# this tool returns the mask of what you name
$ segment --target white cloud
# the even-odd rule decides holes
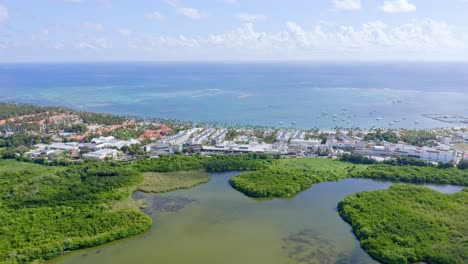
[[[406,0],[395,0],[391,1],[385,1],[381,7],[380,5],[380,9],[385,12],[390,13],[396,13],[411,12],[416,10],[416,6],[415,5],[410,3]]]
[[[342,10],[360,10],[361,8],[361,0],[333,0],[334,7],[337,9]]]
[[[132,33],[132,31],[128,29],[124,28],[120,29],[119,28],[118,32],[121,36],[125,37],[129,37]]]
[[[194,19],[200,19],[206,16],[206,13],[203,12],[197,9],[188,7],[180,7],[176,9],[176,12],[181,15]]]
[[[252,23],[247,23],[233,30],[218,34],[214,34],[207,36],[189,37],[184,35],[172,36],[148,36],[132,43],[132,48],[156,51],[169,48],[178,54],[209,56],[215,52],[223,55],[228,59],[256,59],[264,57],[271,59],[347,59],[360,60],[364,59],[377,60],[396,60],[442,58],[468,59],[468,34],[460,32],[448,24],[430,19],[425,19],[395,26],[391,26],[381,21],[377,21],[365,23],[358,27],[325,23],[318,23],[308,30],[294,22],[287,22],[285,30],[274,32],[263,32],[255,30]],[[278,57],[279,51],[282,57]]]
[[[103,49],[107,49],[111,48],[111,47],[106,39],[102,38],[99,38],[93,41],[82,41],[76,44],[75,47],[81,49],[89,49],[94,50]]]
[[[104,30],[104,26],[102,24],[90,22],[84,22],[83,25],[86,29],[97,31],[102,31]]]
[[[238,15],[237,13],[237,18],[242,22],[246,22],[251,23],[257,21],[263,21],[267,19],[267,16],[263,14],[259,14],[243,13],[239,13]]]
[[[235,4],[239,2],[236,0],[221,0],[225,3],[230,4]]]
[[[2,5],[0,5],[0,25],[4,23],[9,19],[9,15],[7,9]]]
[[[145,18],[149,20],[162,20],[164,18],[162,14],[161,13],[157,11],[152,11],[154,12],[147,13],[145,14]]]

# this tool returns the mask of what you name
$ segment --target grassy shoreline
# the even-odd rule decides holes
[[[202,170],[196,170],[194,171],[183,171],[163,173],[151,172],[147,172],[143,174],[144,179],[143,182],[136,186],[136,190],[148,193],[156,193],[169,192],[174,190],[191,188],[200,184],[206,183],[210,180],[211,176],[206,172]]]

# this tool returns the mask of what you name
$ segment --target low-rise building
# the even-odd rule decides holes
[[[216,145],[222,143],[225,139],[228,131],[226,130],[228,129],[219,129],[211,138],[211,144]]]
[[[107,158],[113,158],[118,156],[119,153],[120,152],[114,149],[100,149],[100,150],[84,154],[83,153],[83,158],[96,159],[103,160]]]
[[[454,161],[455,157],[455,156],[454,152],[446,149],[438,148],[434,149],[434,148],[423,147],[425,148],[422,148],[421,159],[425,161],[432,162],[450,162]]]
[[[69,150],[76,150],[80,147],[78,147],[79,144],[75,142],[69,142],[67,143],[54,143],[47,146],[48,149],[57,150],[64,150],[62,151]]]
[[[287,131],[280,131],[276,138],[276,142],[287,143],[289,140],[291,136],[291,133]]]
[[[133,145],[140,144],[140,142],[136,140],[132,139],[128,140],[123,140],[117,139],[111,136],[107,137],[92,138],[91,142],[96,145],[92,147],[96,150],[107,148],[113,148],[120,149],[125,146],[129,146],[128,147]]]
[[[160,141],[163,143],[168,143],[172,145],[181,145],[185,143],[189,139],[191,135],[201,130],[200,128],[192,128],[194,129],[186,130],[182,131],[174,135],[169,136]]]
[[[159,142],[160,143],[150,144],[143,147],[145,152],[148,152],[153,155],[169,155],[174,153],[174,150],[171,144]]]

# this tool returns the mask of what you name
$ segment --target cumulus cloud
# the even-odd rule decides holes
[[[238,15],[237,13],[237,18],[242,22],[247,22],[249,23],[257,21],[262,21],[267,19],[267,16],[263,14],[259,14],[243,13],[239,13]]]
[[[154,12],[147,13],[145,14],[145,18],[149,20],[161,20],[163,19],[163,15],[160,12],[156,11],[152,11]]]
[[[343,10],[360,10],[361,8],[361,0],[333,0],[333,4],[336,9]]]
[[[76,48],[81,49],[97,50],[100,49],[107,49],[111,48],[110,44],[108,42],[105,38],[99,38],[92,41],[84,41],[78,42],[75,46]]]
[[[206,13],[203,12],[195,8],[185,7],[178,7],[176,10],[177,13],[184,16],[194,19],[200,19],[206,16]]]
[[[9,19],[9,15],[7,10],[4,6],[0,4],[0,25],[4,23]]]
[[[396,0],[392,1],[385,1],[381,7],[380,5],[380,9],[385,12],[390,13],[398,13],[411,12],[416,10],[416,6],[415,5],[410,3],[406,0]]]
[[[284,30],[273,32],[256,31],[252,23],[247,23],[233,30],[218,34],[214,34],[207,36],[190,37],[185,35],[171,36],[148,36],[132,43],[132,47],[140,49],[153,50],[160,50],[160,48],[173,48],[179,52],[202,51],[210,53],[218,50],[220,54],[236,54],[236,58],[244,56],[250,59],[257,58],[268,52],[268,58],[278,59],[277,54],[281,51],[281,59],[299,58],[304,59],[313,59],[320,55],[320,58],[335,58],[339,54],[357,59],[399,59],[418,58],[427,58],[427,53],[434,57],[436,53],[445,58],[443,54],[468,54],[468,37],[466,33],[461,34],[450,25],[430,19],[414,21],[396,26],[391,26],[381,21],[377,21],[365,23],[358,27],[325,23],[319,23],[308,29],[294,22],[287,22]]]
[[[102,31],[104,30],[104,26],[102,24],[90,22],[84,22],[83,25],[86,29],[97,31]]]

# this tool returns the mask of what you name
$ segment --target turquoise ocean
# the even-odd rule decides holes
[[[468,116],[468,64],[456,63],[277,63],[68,63],[0,64],[0,101],[30,103],[42,105],[61,105],[81,110],[150,117],[169,118],[199,122],[219,122],[227,124],[245,124],[271,126],[285,126],[303,128],[365,127],[426,128],[449,126],[449,124],[427,118],[421,114],[453,114]]]

